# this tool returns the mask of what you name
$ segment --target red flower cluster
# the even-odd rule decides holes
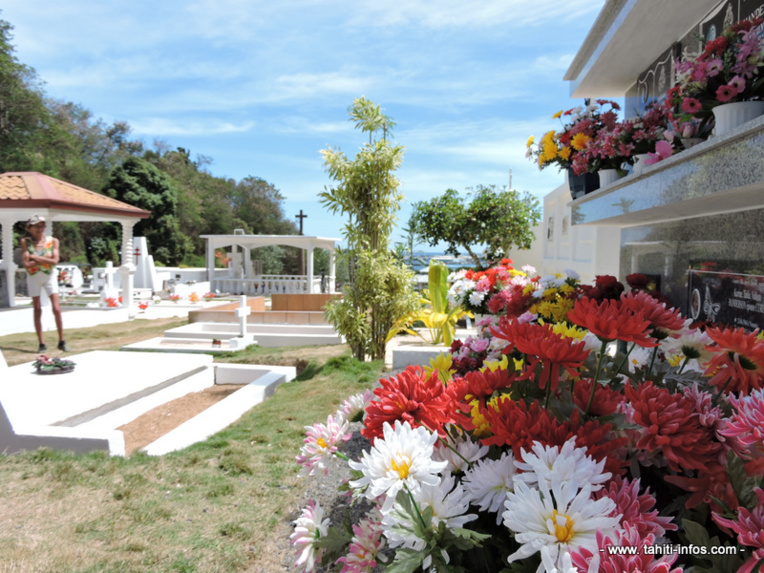
[[[610,342],[616,340],[631,342],[644,347],[654,347],[659,344],[649,337],[647,330],[650,324],[641,312],[635,312],[633,308],[619,300],[605,300],[599,303],[589,298],[582,298],[577,301],[573,309],[568,315],[568,319],[572,322],[587,329],[604,342]]]
[[[444,425],[453,422],[452,414],[455,410],[452,398],[440,381],[436,371],[427,377],[423,368],[419,366],[410,366],[398,375],[380,381],[380,386],[373,391],[378,400],[372,402],[366,409],[365,426],[361,432],[367,439],[381,438],[383,434],[383,425],[386,421],[392,426],[396,420],[407,422],[413,427],[423,426],[442,435],[445,435]]]

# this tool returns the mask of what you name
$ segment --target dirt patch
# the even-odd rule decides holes
[[[128,455],[135,451],[147,446],[156,440],[239,389],[243,385],[214,385],[201,391],[188,394],[182,397],[164,404],[142,415],[131,422],[118,428],[124,433],[126,454]]]

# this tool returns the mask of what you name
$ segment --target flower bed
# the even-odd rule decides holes
[[[764,559],[764,343],[755,332],[715,327],[697,328],[653,294],[642,276],[629,277],[637,288],[627,289],[611,277],[599,277],[595,285],[580,285],[575,278],[526,277],[524,287],[509,294],[499,314],[488,321],[480,336],[501,353],[459,373],[453,368],[459,350],[428,368],[413,367],[382,381],[374,393],[354,397],[324,424],[311,426],[298,460],[307,477],[343,461],[336,446],[348,437],[347,424],[355,412],[364,411],[362,434],[374,443],[358,460],[347,460],[355,475],[347,487],[354,498],[372,505],[374,509],[351,525],[330,524],[319,505],[311,503],[297,520],[292,542],[298,550],[297,570],[312,571],[322,562],[344,572],[371,571],[375,566],[387,571],[624,572],[679,573],[683,571],[755,571]],[[540,300],[552,296],[566,311],[542,317]]]

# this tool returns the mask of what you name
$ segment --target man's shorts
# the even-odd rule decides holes
[[[41,272],[33,274],[27,274],[27,283],[28,293],[30,297],[40,297],[43,288],[49,296],[59,293],[57,272],[55,271],[48,274]]]

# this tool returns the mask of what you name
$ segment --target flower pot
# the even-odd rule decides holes
[[[619,179],[620,179],[620,172],[616,169],[603,169],[598,171],[599,179],[599,187],[602,188],[613,183]]]
[[[643,170],[647,167],[644,162],[648,157],[648,153],[640,153],[642,154],[637,154],[633,156],[633,174],[637,175],[641,174]]]
[[[754,119],[764,113],[764,101],[744,101],[724,104],[714,107],[712,111],[715,119],[715,136],[721,136]]]
[[[567,178],[570,191],[572,198],[575,199],[586,194],[598,189],[600,185],[599,180],[596,173],[586,173],[582,175],[575,175],[572,169],[567,169]]]

